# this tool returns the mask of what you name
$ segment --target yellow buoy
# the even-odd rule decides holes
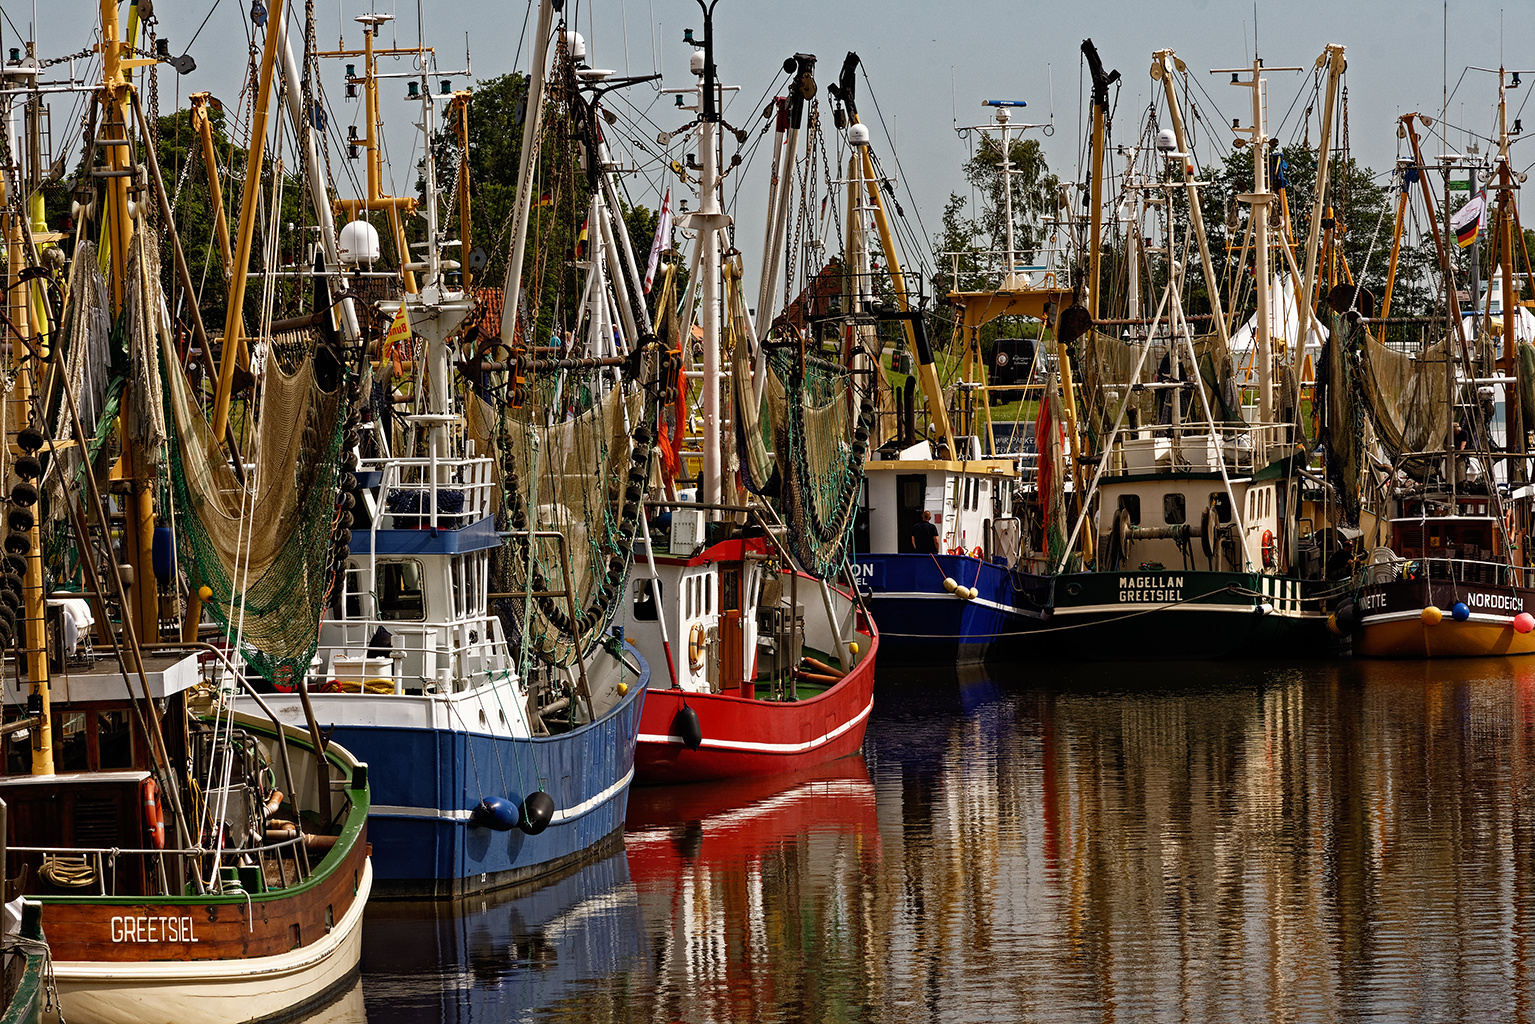
[[[627,694],[629,687],[627,683],[621,682],[618,683],[616,688],[619,695],[623,696]]]
[[[945,577],[943,584],[945,590],[950,593],[956,593],[958,585],[952,577]]]
[[[1426,625],[1431,626],[1437,625],[1442,621],[1443,613],[1437,606],[1428,606],[1423,608],[1420,614],[1421,621]]]
[[[213,596],[213,592],[209,586],[204,585],[198,588],[199,599],[204,603],[209,602]]]
[[[1338,623],[1336,613],[1329,615],[1326,625],[1330,633],[1336,637],[1342,637],[1344,634]]]
[[[856,656],[860,650],[859,644],[856,642],[849,642],[847,646],[851,655]]]

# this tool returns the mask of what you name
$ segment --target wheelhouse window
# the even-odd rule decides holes
[[[419,621],[425,618],[422,565],[414,560],[394,562],[379,562],[378,567],[379,618],[388,621]]]

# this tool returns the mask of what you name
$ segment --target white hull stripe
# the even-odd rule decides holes
[[[701,744],[703,748],[784,755],[801,753],[817,748],[839,737],[866,719],[872,711],[872,699],[858,715],[817,739],[801,743],[767,743],[743,741],[715,740],[705,736]],[[637,741],[642,744],[657,744],[684,745],[683,737],[673,735],[641,733]]]
[[[370,816],[430,819],[464,822],[470,821],[473,810],[445,810],[434,808],[375,804],[370,807]],[[632,766],[625,776],[594,796],[571,808],[557,809],[552,820],[556,822],[571,820],[590,812],[608,801],[631,784],[635,772]]]
[[[1056,608],[1054,619],[1063,619],[1078,615],[1093,614],[1112,614],[1121,615],[1132,612],[1200,612],[1252,616],[1256,612],[1252,604],[1213,604],[1188,602],[1190,603],[1174,604],[1125,603],[1071,606],[1067,608]],[[1277,607],[1268,616],[1300,618],[1324,618],[1318,612],[1286,611]]]
[[[1371,612],[1360,619],[1360,626],[1416,620],[1421,621],[1421,610],[1407,610],[1398,612],[1385,613]],[[1505,626],[1512,622],[1513,615],[1502,615],[1472,612],[1466,622]],[[1447,612],[1443,612],[1443,619],[1438,625],[1452,626],[1462,624]]]

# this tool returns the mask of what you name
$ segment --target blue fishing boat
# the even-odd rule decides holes
[[[588,344],[564,348],[561,359],[528,344],[539,309],[519,311],[513,298],[500,332],[477,302],[463,267],[440,254],[448,243],[438,225],[436,162],[429,144],[423,167],[427,245],[422,260],[402,267],[403,295],[376,306],[393,323],[383,345],[401,344],[415,359],[409,389],[379,387],[357,412],[356,447],[345,456],[334,538],[338,569],[305,685],[277,713],[297,717],[308,703],[325,734],[374,765],[371,833],[380,896],[447,897],[546,880],[619,847],[649,666],[611,621],[622,604],[640,506],[625,486],[649,474],[655,407],[646,402],[644,367],[660,368],[608,327],[630,300],[612,281],[624,277],[602,264],[616,230],[601,184],[565,193],[585,205],[595,254],[583,264],[590,303],[556,329]],[[574,53],[579,42],[545,3],[541,14],[518,205],[522,215],[503,295],[520,296],[521,251],[527,237],[529,173],[539,136],[545,63],[554,45],[554,72],[577,100]],[[341,230],[340,260],[350,268],[369,268],[378,257],[378,237],[360,214],[394,202],[373,188],[367,197],[338,204],[356,217]],[[433,139],[439,102],[428,82],[446,76],[429,49],[416,48],[421,130]],[[361,75],[348,74],[376,100],[378,51],[368,35]],[[467,117],[454,116],[467,161]],[[467,93],[446,100],[456,115]],[[476,354],[454,366],[454,352]],[[365,31],[386,16],[368,15]]]

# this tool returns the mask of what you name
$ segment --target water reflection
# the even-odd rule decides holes
[[[375,1022],[477,1022],[528,1019],[531,1015],[584,1004],[603,983],[645,961],[645,931],[622,851],[564,879],[515,898],[490,894],[456,903],[373,902],[368,908],[364,930],[363,969],[368,1019]]]
[[[1535,659],[1467,662],[1057,666],[1005,676],[882,676],[864,755],[808,775],[744,784],[636,790],[631,799],[626,853],[527,900],[476,905],[457,917],[393,905],[372,908],[365,933],[365,987],[370,1020],[986,1021],[1532,1020],[1529,939],[1535,905],[1535,816],[1531,792],[1535,707]]]

